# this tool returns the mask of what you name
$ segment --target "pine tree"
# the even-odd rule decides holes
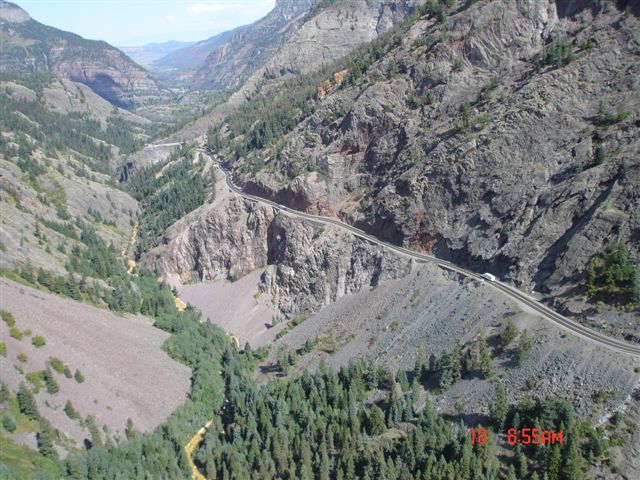
[[[481,333],[479,343],[479,357],[478,362],[480,370],[484,377],[485,378],[490,378],[494,372],[493,363],[489,347],[483,333]]]
[[[552,447],[547,469],[549,480],[560,480],[560,471],[562,459],[560,446],[557,444]]]
[[[568,446],[568,451],[565,455],[564,464],[561,477],[564,480],[582,480],[584,477],[584,460],[581,453],[580,446],[577,440],[577,431],[572,435],[568,435],[570,442]]]
[[[7,432],[12,433],[15,431],[16,427],[16,423],[15,419],[8,410],[3,413],[2,423],[4,428]]]
[[[522,365],[529,357],[533,346],[533,342],[529,334],[527,329],[524,329],[521,334],[520,339],[519,346],[517,354],[517,361],[519,365]]]
[[[65,413],[69,418],[74,420],[79,418],[79,414],[78,413],[73,406],[70,400],[67,400],[66,405],[65,403],[64,411]]]
[[[376,405],[372,405],[369,422],[370,426],[369,429],[371,435],[378,435],[384,432],[385,426],[385,419],[383,411]]]
[[[451,354],[449,364],[451,369],[451,373],[454,383],[461,378],[462,370],[462,349],[460,343],[458,339],[456,339],[456,342]]]
[[[500,337],[501,341],[502,348],[506,348],[517,336],[517,329],[513,323],[509,321],[506,326]]]
[[[502,381],[498,381],[496,385],[496,396],[494,402],[490,406],[490,415],[494,418],[497,427],[499,431],[503,430],[508,411],[508,405],[506,395],[506,390]]]
[[[40,420],[40,427],[39,431],[37,435],[38,451],[43,455],[50,458],[57,459],[57,453],[54,447],[54,433],[50,424],[44,420]]]
[[[26,387],[24,383],[21,383],[17,394],[17,398],[20,412],[24,414],[30,418],[36,420],[40,418],[40,415],[37,408],[33,395],[30,390]]]
[[[47,368],[44,373],[44,379],[46,386],[48,394],[54,394],[59,391],[59,387],[51,370]]]

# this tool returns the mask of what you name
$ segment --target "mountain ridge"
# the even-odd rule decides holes
[[[0,7],[3,12],[0,24],[0,33],[3,38],[3,47],[0,53],[0,71],[5,75],[41,73],[56,75],[77,82],[85,84],[105,99],[118,106],[130,107],[158,97],[162,93],[156,82],[149,73],[116,48],[103,41],[88,40],[78,35],[45,25],[31,18],[28,13],[15,4],[2,0]]]

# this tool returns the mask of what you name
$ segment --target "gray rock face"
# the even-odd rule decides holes
[[[426,17],[414,23],[400,45],[371,67],[360,84],[328,94],[314,115],[303,122],[280,145],[281,155],[255,176],[243,179],[248,188],[297,208],[335,214],[364,229],[399,244],[430,251],[476,269],[495,272],[502,279],[564,299],[580,295],[589,258],[617,239],[627,242],[633,261],[640,260],[640,201],[636,192],[640,179],[638,148],[640,97],[639,91],[640,23],[635,15],[621,13],[611,2],[564,2],[514,0],[467,3],[442,23]],[[568,42],[575,58],[566,65],[548,65],[540,61],[560,39]],[[601,102],[608,112],[630,112],[622,121],[605,127],[595,121]],[[594,163],[597,147],[606,150],[606,161],[599,165]],[[399,74],[389,73],[391,60],[398,66]],[[321,171],[294,177],[290,172]],[[262,158],[277,158],[272,152],[264,151]]]
[[[387,279],[402,276],[412,270],[409,260],[400,260],[379,247],[360,240],[336,228],[322,228],[288,216],[274,213],[272,208],[246,201],[220,188],[218,198],[212,203],[202,207],[173,225],[166,233],[165,244],[152,250],[141,259],[142,266],[158,270],[163,277],[172,282],[227,279],[235,280],[259,268],[268,267],[261,279],[260,289],[269,294],[282,313],[288,314],[300,311],[314,311],[349,293],[354,293]]]
[[[194,77],[193,82],[196,86],[208,85],[227,88],[238,86],[270,57],[302,22],[306,14],[314,4],[314,0],[278,0],[273,10],[263,18],[252,24],[235,30],[231,36],[227,38],[210,53]]]

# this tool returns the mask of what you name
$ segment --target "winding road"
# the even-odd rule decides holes
[[[316,224],[337,226],[355,236],[393,251],[401,255],[412,258],[418,261],[433,263],[444,269],[453,271],[478,281],[484,281],[489,286],[496,289],[518,303],[524,305],[534,311],[547,320],[574,334],[607,348],[620,352],[640,357],[640,346],[610,337],[587,327],[576,321],[561,315],[540,302],[517,289],[497,280],[488,280],[477,273],[463,268],[446,261],[430,255],[418,252],[383,241],[361,230],[334,218],[315,215],[295,210],[264,198],[247,193],[233,183],[232,174],[221,165],[219,161],[213,159],[205,149],[199,147],[198,151],[207,156],[224,174],[227,186],[231,191],[248,200],[264,204],[289,215],[305,219]]]

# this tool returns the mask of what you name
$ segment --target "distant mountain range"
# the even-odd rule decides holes
[[[183,42],[172,40],[161,43],[151,43],[140,46],[122,46],[118,48],[136,62],[141,65],[148,68],[152,66],[154,62],[168,55],[177,50],[183,49],[192,46],[195,42]]]
[[[313,0],[277,0],[274,9],[261,19],[251,24],[227,31],[173,52],[154,62],[154,67],[162,69],[170,69],[189,73],[194,87],[234,88],[240,85],[256,70],[264,64],[303,22],[303,18],[313,9],[317,2]]]
[[[119,50],[105,42],[85,39],[81,36],[44,25],[31,18],[27,12],[15,4],[0,0],[0,34],[2,38],[2,47],[0,51],[0,71],[4,77],[26,74],[47,73],[87,85],[96,93],[115,105],[129,107],[157,97],[161,92],[156,82],[146,70],[134,62]]]

